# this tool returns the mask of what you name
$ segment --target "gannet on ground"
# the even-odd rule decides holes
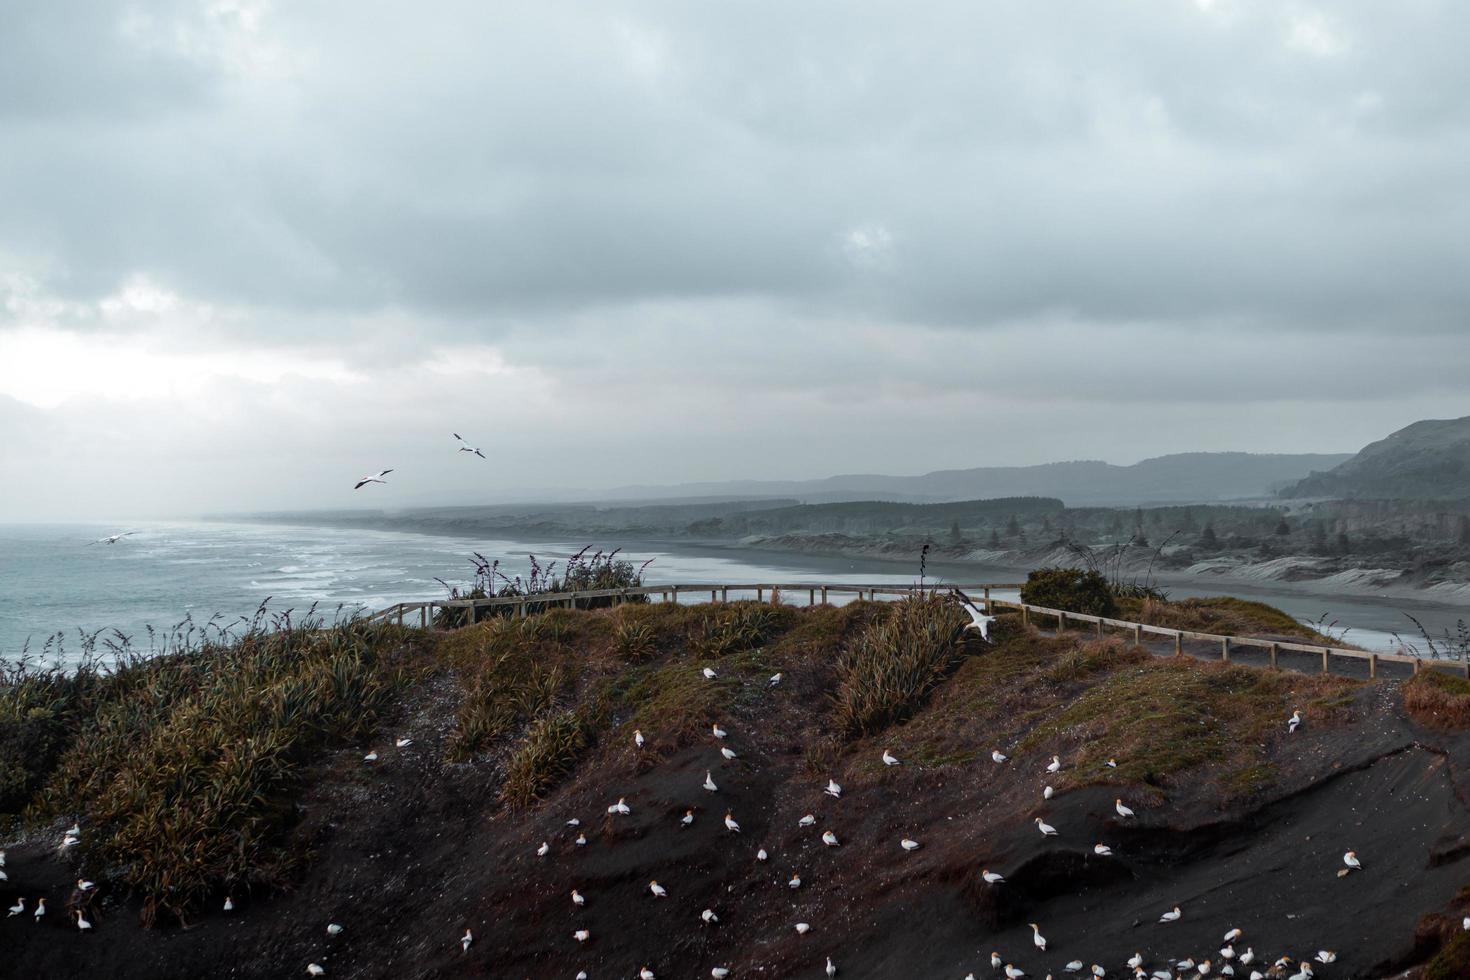
[[[1044,800],[1049,800],[1053,798],[1054,794],[1054,788],[1050,785],[1045,785],[1043,792],[1043,796]]]
[[[783,673],[777,672],[770,677],[768,686],[774,687],[780,684],[782,679]]]
[[[573,936],[574,939],[579,942],[586,942],[590,937],[590,931],[584,928],[574,931]]]
[[[997,764],[1005,763],[1008,759],[1008,757],[997,749],[992,751],[991,758]]]
[[[1106,975],[1104,968],[1097,964],[1093,964],[1091,969],[1094,977],[1100,978]]]
[[[720,752],[723,758],[728,761],[733,760],[737,758],[737,753],[733,750],[726,746],[721,746]]]
[[[19,897],[16,904],[8,909],[8,917],[12,917],[21,914],[25,911],[25,897]]]
[[[635,747],[641,749],[645,743],[645,739],[640,729],[635,729],[634,734],[634,739]]]
[[[724,823],[727,829],[732,832],[739,833],[740,829],[739,825],[734,819],[731,811],[728,810],[724,818]],[[764,850],[762,849],[758,855],[759,860],[764,860]]]
[[[584,907],[586,902],[585,898],[575,887],[571,892],[571,899],[576,907]]]
[[[631,811],[630,807],[625,803],[625,798],[620,797],[616,803],[607,808],[608,814],[630,815]]]
[[[82,911],[78,910],[74,913],[76,916],[78,929],[81,931],[89,931],[92,927],[92,923],[84,917]]]
[[[1061,769],[1061,764],[1058,756],[1054,755],[1050,763],[1046,767],[1046,772],[1054,774]]]
[[[707,908],[701,912],[701,919],[703,923],[708,924],[716,923],[719,921],[717,916],[712,909]]]
[[[711,969],[710,974],[716,980],[723,980],[730,975],[730,971],[728,968],[716,966]]]
[[[768,858],[768,852],[763,848],[758,849],[756,857],[758,861],[765,862]]]
[[[58,850],[65,850],[76,845],[79,841],[79,837],[68,834],[63,840],[59,846]]]
[[[794,890],[800,888],[802,881],[800,877],[794,872],[788,883],[789,888]]]
[[[1196,970],[1199,976],[1203,977],[1208,975],[1212,967],[1212,964],[1210,960],[1205,960],[1196,965]]]
[[[814,814],[808,814],[799,819],[799,827],[809,827],[814,825],[816,821]]]
[[[1040,952],[1045,952],[1047,943],[1045,937],[1040,934],[1038,924],[1034,923],[1028,924],[1033,931],[1033,943]]]
[[[467,928],[464,934],[460,939],[461,947],[462,945],[462,952],[467,952],[473,941],[473,936],[471,930]]]
[[[833,780],[829,778],[829,782],[824,791],[827,795],[837,798],[841,798],[842,787]]]
[[[548,855],[550,850],[548,842],[543,841],[543,842],[537,850],[536,853],[538,857],[544,857]]]
[[[720,739],[726,738],[728,734],[726,730],[723,729],[716,723],[712,725],[712,733],[715,738]]]
[[[332,922],[327,925],[326,931],[329,936],[337,936],[343,931],[343,927],[339,923]]]
[[[574,817],[565,821],[565,826],[575,828],[580,826],[580,820]]]
[[[900,760],[891,754],[889,750],[885,749],[882,755],[882,762],[887,766],[893,766],[901,764]]]
[[[1126,961],[1126,965],[1131,969],[1135,970],[1141,967],[1143,962],[1143,958],[1140,952],[1136,951],[1134,955]]]
[[[667,893],[663,886],[659,885],[655,879],[649,882],[649,891],[656,897],[663,898],[667,898]]]
[[[89,891],[95,888],[95,883],[91,881],[83,879],[78,879],[76,883],[76,887],[78,891],[85,892]]]
[[[717,675],[716,671],[709,667],[705,667],[702,671],[704,678],[710,680],[715,679]]]
[[[363,757],[363,761],[371,763],[377,761],[378,757],[376,750],[372,750]]]
[[[326,973],[326,969],[317,963],[313,962],[308,964],[306,971],[308,975],[316,977],[324,976]]]
[[[1115,810],[1120,817],[1126,819],[1134,816],[1134,811],[1123,803],[1120,798],[1115,800]]]
[[[1227,943],[1232,943],[1243,936],[1243,931],[1238,928],[1232,928],[1223,935],[1222,942]]]
[[[1057,829],[1046,823],[1042,818],[1038,817],[1033,819],[1040,832],[1045,836],[1055,836],[1058,834]]]
[[[1311,980],[1314,974],[1310,962],[1301,962],[1299,972],[1293,975],[1289,980]]]
[[[717,786],[713,781],[711,772],[707,771],[705,780],[702,785],[704,789],[710,792],[714,792],[717,791]]]
[[[982,869],[981,876],[986,883],[992,885],[1004,882],[1004,877],[1000,874],[992,872],[987,869]]]
[[[834,847],[839,846],[839,841],[836,835],[830,830],[826,830],[822,835],[822,840],[824,844],[830,847]]]
[[[826,974],[829,978],[835,976],[837,972],[837,969],[829,955],[826,959],[826,963],[825,970]]]
[[[584,833],[579,832],[578,837],[574,840],[574,844],[579,847],[586,845],[587,839]]]
[[[1111,856],[1113,852],[1110,847],[1102,843],[1097,843],[1094,847],[1094,853],[1099,856]]]
[[[0,868],[3,868],[5,865],[5,857],[6,853],[4,849],[0,849]]]
[[[640,969],[639,976],[639,980],[656,980],[655,974],[646,965]]]
[[[1177,906],[1160,916],[1159,922],[1172,922],[1176,921],[1181,917],[1182,913],[1179,907]]]
[[[1004,965],[1004,971],[1009,980],[1018,980],[1026,975],[1022,970],[1011,964]]]
[[[686,810],[686,814],[681,819],[681,825],[686,827],[691,825],[694,821],[694,812],[691,808],[690,810]]]
[[[395,746],[398,748],[405,748],[411,745],[414,740],[410,737],[399,737],[395,742]]]
[[[223,911],[228,912],[234,910],[234,905],[231,897],[227,896],[223,904]]]
[[[795,925],[795,931],[800,935],[805,935],[810,929],[809,923],[803,922],[797,922]]]
[[[1234,959],[1236,955],[1233,945],[1228,943],[1221,947],[1218,954],[1224,959],[1228,961]]]
[[[900,843],[902,848],[906,851],[910,851],[918,849],[921,846],[919,842],[908,838],[903,838]]]
[[[394,471],[391,469],[385,469],[375,474],[363,477],[355,484],[354,489],[359,489],[370,483],[386,484],[386,481],[381,478]]]
[[[1357,857],[1355,851],[1349,851],[1344,854],[1343,863],[1351,870],[1362,870],[1362,866]]]
[[[47,900],[43,897],[37,899],[37,905],[33,913],[33,917],[35,921],[39,922],[46,912],[45,901]]]
[[[1335,951],[1327,950],[1319,950],[1315,956],[1316,961],[1325,965],[1333,963],[1337,958]]]
[[[1252,947],[1248,947],[1246,951],[1238,956],[1238,961],[1244,966],[1249,966],[1255,959],[1255,955]]]
[[[1084,965],[1081,960],[1072,960],[1066,964],[1063,968],[1065,972],[1072,973],[1080,972]]]
[[[1462,925],[1464,931],[1470,931],[1470,916],[1466,916],[1463,920]]]
[[[1105,763],[1106,767],[1116,769],[1118,765],[1115,758],[1109,758],[1106,764]]]
[[[1289,734],[1295,732],[1301,724],[1303,720],[1300,710],[1294,710],[1288,722],[1288,730]]]

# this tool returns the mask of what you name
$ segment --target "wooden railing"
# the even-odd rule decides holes
[[[805,595],[808,605],[825,604],[831,595],[854,595],[860,599],[909,596],[921,591],[953,592],[990,615],[997,609],[1017,609],[1024,625],[1031,625],[1033,616],[1055,619],[1059,635],[1070,625],[1092,626],[1100,637],[1110,629],[1130,634],[1135,644],[1142,644],[1144,635],[1171,639],[1176,654],[1183,655],[1185,641],[1218,644],[1222,661],[1229,662],[1233,650],[1246,648],[1266,651],[1271,668],[1277,668],[1281,652],[1320,656],[1322,673],[1330,673],[1333,657],[1366,662],[1369,676],[1376,679],[1380,663],[1410,664],[1416,674],[1424,668],[1462,670],[1470,679],[1470,661],[1428,659],[1406,654],[1389,654],[1324,645],[1185,630],[1068,611],[994,597],[992,592],[1020,590],[1021,583],[946,584],[842,583],[759,583],[753,584],[697,583],[693,584],[662,584],[545,594],[401,603],[367,616],[368,621],[431,627],[438,609],[473,610],[513,607],[512,615],[520,617],[554,607],[577,608],[579,602],[611,599],[615,602],[639,596],[658,597],[664,602],[678,602],[681,595],[709,595],[709,601],[728,601],[731,595],[753,594],[757,601],[764,601],[767,595],[787,597]]]

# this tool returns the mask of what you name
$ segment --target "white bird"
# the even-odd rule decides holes
[[[82,912],[79,910],[75,913],[77,918],[77,926],[80,931],[87,931],[92,929],[92,924],[89,920],[85,919]]]
[[[113,545],[124,538],[138,532],[133,531],[127,531],[103,537],[90,542],[89,545],[94,545],[100,543],[109,545]]]
[[[1227,944],[1221,947],[1218,954],[1224,959],[1228,961],[1234,959],[1236,955],[1233,945]]]
[[[715,738],[720,739],[726,738],[728,733],[716,723],[712,725],[712,733]]]
[[[800,935],[805,935],[810,929],[810,925],[805,922],[799,922],[795,924],[795,931]]]
[[[580,847],[586,845],[587,839],[584,833],[579,833],[578,837],[575,839],[574,844]]]
[[[590,931],[584,928],[574,931],[573,936],[574,939],[579,942],[586,942],[590,937]]]
[[[471,930],[467,928],[464,934],[460,939],[461,947],[462,945],[462,952],[467,952],[473,941],[473,936]]]
[[[223,911],[228,912],[233,911],[234,905],[231,897],[227,896],[223,904]]]
[[[727,812],[724,818],[724,823],[727,829],[732,832],[740,833],[740,828],[738,822],[733,818],[731,810]],[[764,849],[758,854],[759,860],[764,860]]]
[[[308,964],[306,971],[310,976],[317,977],[324,976],[326,973],[326,969],[319,964],[314,962]]]
[[[996,617],[987,615],[980,610],[972,606],[967,606],[966,610],[971,617],[971,621],[964,629],[975,629],[985,641],[989,641],[988,631],[990,624],[996,621]]]
[[[829,778],[829,782],[824,791],[827,795],[837,798],[841,798],[842,787],[833,780]]]
[[[1091,970],[1094,977],[1101,978],[1105,976],[1105,972],[1104,968],[1097,964],[1093,964]]]
[[[399,737],[395,742],[395,746],[398,748],[405,748],[411,745],[413,741],[411,737]]]
[[[1199,963],[1196,968],[1197,973],[1202,977],[1208,975],[1211,969],[1212,965],[1210,960],[1206,960]]]
[[[825,970],[826,974],[829,978],[835,976],[837,972],[837,969],[829,955],[826,959],[826,963]]]
[[[12,917],[21,914],[25,911],[25,901],[24,897],[18,897],[16,905],[9,907],[7,917]]]
[[[830,830],[828,830],[823,832],[822,839],[823,843],[830,847],[835,847],[839,845],[839,841],[836,835]]]
[[[981,873],[983,880],[988,884],[992,885],[1004,882],[1003,875],[984,869]]]
[[[1301,962],[1299,972],[1293,975],[1289,980],[1311,980],[1314,974],[1311,966],[1309,962]]]
[[[620,797],[616,803],[607,808],[607,814],[627,815],[631,813],[631,808],[625,803],[625,798]]]
[[[717,786],[713,781],[711,772],[707,771],[705,780],[702,785],[704,789],[710,792],[714,792],[717,791]]]
[[[580,826],[580,820],[574,817],[567,820],[565,823],[566,827],[576,828]]]
[[[1008,756],[1005,755],[998,750],[993,750],[991,756],[992,759],[995,763],[1000,764],[1004,763],[1008,760]]]
[[[1343,861],[1349,870],[1362,870],[1362,866],[1357,857],[1355,851],[1349,851],[1344,854]]]
[[[95,883],[89,880],[78,879],[76,885],[77,889],[82,892],[86,892],[95,888]]]
[[[709,667],[705,667],[702,671],[703,676],[708,680],[716,679],[717,675],[716,671]]]
[[[1049,800],[1053,798],[1054,794],[1054,790],[1052,786],[1048,785],[1044,787],[1043,794],[1044,800]]]
[[[1181,917],[1182,913],[1179,907],[1177,906],[1160,916],[1159,922],[1163,923],[1176,921]]]
[[[1105,763],[1106,767],[1116,769],[1118,765],[1115,758],[1109,758],[1106,764]]]
[[[903,838],[900,843],[902,848],[906,851],[912,851],[917,849],[921,846],[919,842],[908,838]]]
[[[1061,764],[1058,756],[1054,755],[1050,763],[1046,767],[1046,772],[1053,774],[1057,772],[1061,769]]]
[[[1040,952],[1045,952],[1047,943],[1045,937],[1040,934],[1038,924],[1031,922],[1030,926],[1033,930],[1033,943]]]
[[[1238,956],[1238,960],[1244,967],[1249,965],[1255,960],[1255,955],[1252,947],[1248,947],[1246,951]]]
[[[1064,968],[1064,972],[1073,973],[1080,972],[1084,965],[1081,960],[1073,960],[1066,964]]]
[[[1002,961],[1000,955],[996,952],[993,951],[990,958],[990,962],[993,970],[999,970],[1002,966]]]
[[[816,821],[815,815],[808,814],[799,819],[799,827],[809,827],[814,825]]]
[[[711,969],[710,974],[716,980],[723,980],[730,975],[730,970],[724,967],[716,966]]]
[[[35,921],[39,922],[41,918],[45,915],[46,909],[45,905],[46,899],[43,897],[38,899],[37,905],[33,913],[33,917]]]
[[[761,862],[765,862],[768,858],[767,852],[764,848],[760,848],[757,852],[756,859]]]
[[[369,763],[377,761],[379,756],[376,750],[371,751],[363,757],[363,761]]]
[[[694,821],[694,813],[692,809],[686,811],[686,813],[681,820],[681,825],[687,827],[691,825]]]
[[[1470,931],[1470,916],[1466,916],[1463,920],[1462,925],[1464,931]]]
[[[1337,959],[1337,955],[1334,951],[1326,950],[1319,950],[1316,955],[1315,959],[1319,962],[1325,965],[1333,963]]]
[[[667,893],[665,889],[654,880],[650,881],[649,888],[650,892],[656,897],[663,898],[667,897]]]
[[[788,882],[788,887],[794,890],[800,888],[802,881],[798,874],[793,873],[793,875]]]
[[[0,849],[0,868],[4,867],[6,862],[5,857],[6,853],[4,849]]]
[[[370,483],[386,484],[386,481],[381,478],[394,471],[391,469],[385,469],[375,474],[363,477],[355,484],[354,489],[358,489]]]
[[[577,975],[576,980],[588,980],[588,974],[584,971],[580,971]]]
[[[1115,800],[1115,809],[1118,815],[1123,818],[1130,818],[1134,816],[1134,811],[1123,803],[1120,798]]]
[[[571,898],[574,904],[578,907],[584,907],[586,902],[585,898],[575,887],[571,892]]]
[[[1022,970],[1010,964],[1005,964],[1004,971],[1009,980],[1018,980],[1026,975]]]
[[[892,755],[891,752],[885,749],[882,755],[882,762],[887,766],[893,766],[901,764],[899,759]]]
[[[725,760],[730,761],[737,758],[737,753],[733,750],[726,746],[721,746],[721,755]]]
[[[1295,732],[1302,723],[1303,719],[1300,710],[1294,710],[1288,722],[1288,730],[1289,734]]]
[[[471,447],[465,439],[458,433],[452,433],[455,439],[462,443],[458,451],[471,453],[483,459],[485,458],[484,454],[477,448]]]
[[[1055,828],[1048,824],[1041,818],[1037,816],[1034,821],[1043,836],[1056,836],[1057,832]]]
[[[538,857],[544,857],[548,855],[550,850],[548,842],[543,842],[537,850],[536,853]]]
[[[68,834],[63,840],[59,846],[58,850],[65,850],[76,845],[79,841],[78,837]]]
[[[8,875],[2,870],[0,870],[0,882],[8,881]]]
[[[701,919],[705,924],[718,923],[718,916],[712,910],[707,908],[701,914]]]
[[[1238,928],[1232,928],[1222,937],[1222,942],[1227,943],[1232,943],[1243,936],[1243,931]]]
[[[334,922],[327,924],[326,931],[329,936],[336,936],[341,934],[344,928],[339,924]]]
[[[634,736],[635,747],[641,749],[645,743],[645,739],[641,732],[639,729],[635,729]]]
[[[1109,846],[1102,843],[1099,843],[1094,845],[1094,853],[1099,856],[1111,856],[1113,852]]]
[[[781,682],[783,674],[778,672],[769,677],[769,686],[772,687],[778,686]]]
[[[1141,967],[1143,960],[1141,953],[1136,951],[1134,955],[1126,961],[1126,965],[1131,969],[1137,970]]]
[[[652,970],[645,966],[640,969],[639,976],[639,980],[655,980],[655,975]]]

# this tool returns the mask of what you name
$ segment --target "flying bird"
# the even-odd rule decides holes
[[[901,764],[900,760],[891,754],[891,752],[885,749],[882,755],[882,762],[887,766],[893,766]]]
[[[359,489],[370,483],[386,484],[386,480],[381,478],[394,471],[392,469],[385,469],[373,475],[366,476],[360,479],[354,486],[354,490]]]
[[[89,545],[94,545],[100,543],[109,545],[113,545],[124,538],[137,533],[136,531],[127,531],[103,537],[90,542]]]
[[[964,629],[975,629],[985,641],[989,641],[988,631],[990,624],[996,621],[996,617],[985,614],[973,606],[967,606],[966,610],[971,617],[971,621]]]
[[[458,433],[453,433],[454,438],[462,444],[458,451],[471,453],[483,459],[485,458],[484,454],[477,448],[471,447],[465,439]]]

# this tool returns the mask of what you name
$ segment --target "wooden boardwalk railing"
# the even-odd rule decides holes
[[[1031,625],[1033,617],[1054,618],[1059,635],[1070,625],[1093,627],[1099,637],[1109,629],[1129,634],[1137,645],[1148,635],[1172,640],[1176,655],[1183,655],[1186,641],[1218,645],[1222,661],[1230,661],[1233,649],[1265,650],[1272,668],[1277,668],[1280,653],[1320,655],[1322,673],[1330,673],[1334,657],[1366,663],[1369,678],[1377,678],[1380,663],[1410,664],[1416,674],[1424,668],[1461,670],[1470,679],[1470,660],[1458,661],[1374,652],[1316,644],[1184,630],[1063,610],[994,597],[992,592],[1020,590],[1021,583],[939,584],[849,583],[719,583],[663,584],[546,594],[401,603],[369,615],[367,621],[431,627],[438,609],[474,610],[510,607],[517,618],[553,607],[577,608],[579,602],[603,599],[624,600],[638,596],[659,597],[662,602],[678,602],[681,595],[709,595],[709,601],[728,601],[731,595],[753,594],[757,601],[764,601],[767,595],[798,596],[805,592],[808,605],[825,604],[831,595],[850,595],[871,600],[912,595],[918,592],[953,592],[990,614],[997,609],[1017,609],[1024,624]]]

